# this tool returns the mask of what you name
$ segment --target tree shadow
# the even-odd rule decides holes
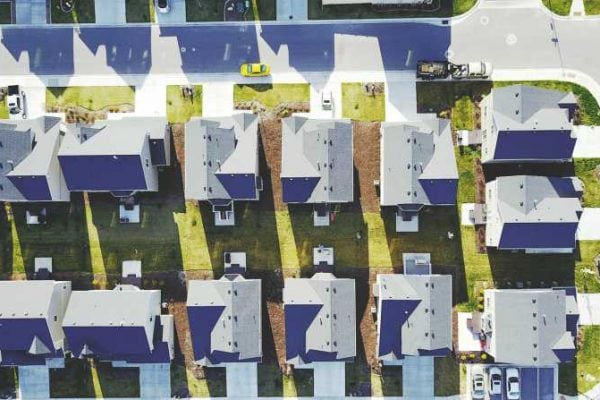
[[[382,391],[384,396],[402,396],[403,392],[402,379],[402,366],[384,366],[381,370],[381,377]]]
[[[2,275],[8,277],[12,271],[12,256],[13,248],[11,229],[6,210],[4,203],[3,202],[0,208],[0,232],[3,232],[0,235],[0,242],[2,250],[0,257],[0,271]]]
[[[294,384],[297,396],[300,397],[314,397],[314,374],[312,369],[294,369],[293,372]]]

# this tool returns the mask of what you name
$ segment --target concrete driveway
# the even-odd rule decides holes
[[[387,82],[385,86],[385,115],[386,121],[392,121],[396,122],[403,121],[413,121],[417,119],[417,110],[416,85],[415,81],[401,81],[399,82]]]
[[[257,363],[229,363],[226,367],[226,393],[228,398],[256,398],[258,395]]]
[[[19,398],[28,399],[46,399],[50,398],[49,381],[49,368],[45,365],[41,366],[24,366],[18,367],[19,394]]]
[[[46,0],[16,0],[16,19],[15,24],[46,24],[48,21]]]
[[[577,231],[577,240],[600,240],[600,208],[584,208],[580,220]]]
[[[95,1],[95,24],[112,25],[126,24],[126,7],[125,0],[113,0],[108,7],[105,1]]]
[[[404,359],[402,365],[403,398],[407,399],[434,399],[434,357],[409,356]]]
[[[234,112],[234,103],[233,98],[234,82],[210,82],[203,84],[202,96],[203,110],[202,114],[206,117],[229,116]]]
[[[600,127],[592,126],[576,126],[572,129],[576,133],[577,138],[573,154],[573,158],[593,158],[600,157]]]
[[[600,293],[580,293],[576,296],[578,297],[577,301],[579,313],[579,325],[600,325]]]
[[[180,24],[186,22],[186,11],[185,0],[170,0],[170,9],[168,13],[160,13],[156,8],[156,21],[160,24]]]
[[[172,397],[171,396],[170,364],[140,364],[139,369],[140,397],[143,398],[160,398],[164,399]]]
[[[285,21],[289,22],[300,21],[304,21],[308,20],[308,0],[277,0],[276,9],[277,14],[276,19],[279,21]]]
[[[314,380],[314,398],[340,397],[345,397],[345,362],[313,362]]]

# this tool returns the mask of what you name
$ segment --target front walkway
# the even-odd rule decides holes
[[[126,7],[125,0],[112,0],[109,6],[106,1],[101,1],[95,0],[95,24],[112,25],[126,24]]]
[[[18,367],[19,398],[26,399],[46,399],[50,398],[49,381],[49,368],[45,365],[41,366],[22,366]]]
[[[46,0],[16,0],[16,24],[45,24],[48,22],[47,11],[47,4]]]
[[[434,357],[408,356],[403,360],[402,367],[403,398],[407,399],[434,399]]]
[[[573,0],[570,11],[570,16],[585,16],[585,10],[584,1],[582,0]]]
[[[399,81],[397,82],[387,82],[385,85],[385,115],[386,121],[392,121],[396,122],[401,121],[412,121],[417,120],[416,81]]]
[[[600,293],[578,293],[578,307],[580,316],[579,323],[581,325],[600,325]]]

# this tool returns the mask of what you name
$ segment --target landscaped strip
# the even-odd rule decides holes
[[[593,159],[574,159],[575,173],[578,178],[581,179],[584,185],[583,204],[586,207],[600,207],[600,159],[597,158]]]
[[[586,15],[596,15],[600,14],[600,0],[583,0]]]
[[[69,24],[88,23],[95,23],[95,1],[106,1],[104,0],[78,0],[74,2],[74,9],[70,12],[64,12],[61,8],[62,0],[51,0],[50,10],[52,23],[65,23]]]
[[[265,107],[267,111],[272,110],[281,105],[295,103],[307,103],[310,101],[309,84],[236,84],[234,87],[234,102],[237,106],[241,103],[257,103]]]
[[[569,15],[572,3],[573,0],[542,0],[543,4],[551,11],[558,15],[565,16]]]
[[[202,116],[202,85],[169,85],[167,88],[167,105],[167,118],[169,123],[185,123],[192,117],[198,117]]]
[[[342,117],[360,121],[381,121],[385,120],[385,104],[384,83],[342,83]]]
[[[70,109],[82,109],[90,111],[115,112],[130,112],[134,111],[135,99],[135,87],[131,86],[74,86],[70,87],[48,87],[46,91],[46,112],[65,112]]]
[[[155,0],[126,0],[126,22],[131,23],[137,23],[154,22],[155,18],[155,9],[154,4]]]

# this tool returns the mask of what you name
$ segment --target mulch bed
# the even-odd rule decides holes
[[[485,185],[486,185],[484,173],[481,161],[478,157],[475,161],[474,172],[475,184],[476,188],[475,193],[475,203],[480,204],[485,204]]]
[[[380,211],[378,194],[374,182],[379,180],[380,170],[380,122],[362,122],[354,121],[354,164],[356,173],[355,176],[355,198],[358,202],[360,208],[359,212],[378,212]]]

